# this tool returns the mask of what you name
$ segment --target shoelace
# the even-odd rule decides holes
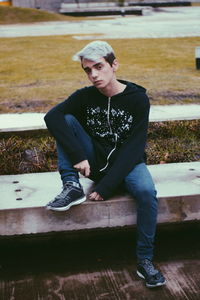
[[[67,195],[69,192],[73,187],[71,184],[67,183],[64,185],[62,192],[58,195],[61,196],[63,195],[64,197],[67,196]]]
[[[148,272],[149,273],[154,276],[158,274],[159,273],[154,267],[151,261],[150,261],[146,259],[143,263],[145,268]]]
[[[67,196],[69,192],[70,192],[73,187],[74,186],[70,183],[65,183],[65,184],[62,191],[61,192],[54,200],[50,201],[50,203],[55,202],[53,203],[59,202],[63,199],[61,198],[66,199],[68,200],[68,197]]]

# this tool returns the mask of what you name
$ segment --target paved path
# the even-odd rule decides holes
[[[61,35],[73,34],[76,39],[93,39],[101,37],[105,39],[118,38],[150,38],[173,37],[200,36],[200,6],[194,7],[179,7],[154,9],[150,8],[144,8],[144,16],[134,16],[124,17],[118,16],[111,19],[99,20],[100,19],[90,20],[86,19],[82,21],[66,22],[49,22],[33,24],[4,25],[0,25],[0,37],[11,37],[34,36]]]
[[[6,132],[27,131],[32,130],[47,129],[43,119],[45,114],[43,113],[14,113],[12,114],[0,114],[0,132]],[[150,122],[170,121],[175,120],[187,120],[200,119],[200,105],[196,104],[190,104],[186,105],[152,105],[150,112]]]

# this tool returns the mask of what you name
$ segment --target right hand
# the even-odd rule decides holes
[[[74,165],[73,167],[84,176],[87,177],[90,175],[90,166],[88,160],[83,160],[85,161],[82,161]]]

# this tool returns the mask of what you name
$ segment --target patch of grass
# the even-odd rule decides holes
[[[39,133],[33,136],[31,135],[21,135],[15,136],[2,134],[0,141],[0,175],[13,174],[53,171],[57,170],[57,158],[54,138],[49,136],[48,133]],[[195,120],[191,121],[181,121],[154,123],[150,123],[147,149],[146,150],[148,159],[147,160],[147,164],[156,164],[165,163],[199,161],[200,159],[199,141],[200,137],[200,120]]]
[[[182,162],[196,161],[200,161],[200,151],[199,147],[200,133],[199,129],[200,127],[200,120],[194,120],[190,121],[182,121],[166,122],[150,123],[148,135],[148,140],[147,149],[148,157],[147,164],[171,163]]]
[[[33,23],[38,22],[59,21],[70,21],[70,22],[83,20],[87,17],[75,17],[46,11],[45,10],[41,10],[30,8],[15,7],[9,6],[0,6],[0,24],[5,24]],[[104,19],[108,19],[104,17],[98,17],[98,21],[99,20]],[[96,19],[97,17],[88,17],[86,18],[89,19]],[[109,17],[110,20],[113,17]]]
[[[49,12],[42,10],[35,9],[29,8],[14,7],[6,6],[0,6],[0,24],[6,24],[27,23],[39,22],[54,21],[60,21],[73,20],[74,18],[69,17],[59,14]]]
[[[57,166],[57,162],[54,139],[45,134],[38,134],[33,137],[29,136],[10,136],[4,137],[0,139],[0,158],[1,174],[14,174],[27,173],[40,172],[51,171],[56,170]]]
[[[52,36],[50,37],[33,37],[11,38],[1,38],[0,61],[1,59],[0,70],[1,81],[0,84],[0,112],[14,112],[31,111],[46,112],[53,105],[63,100],[75,90],[84,86],[90,84],[79,63],[71,61],[71,56],[90,41],[76,40],[71,36]],[[122,40],[108,40],[115,50],[120,63],[118,74],[118,78],[130,80],[146,87],[151,100],[152,104],[193,103],[200,103],[199,79],[200,71],[195,69],[195,59],[194,55],[195,47],[200,44],[200,37],[193,37],[189,38],[133,39],[124,39],[122,48]],[[33,105],[35,101],[38,105]]]

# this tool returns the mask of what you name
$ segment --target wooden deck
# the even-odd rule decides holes
[[[200,293],[200,259],[199,225],[194,224],[182,227],[159,228],[157,241],[155,258],[156,264],[163,273],[167,280],[166,286],[154,289],[148,289],[144,286],[144,282],[136,276],[135,244],[136,234],[134,230],[111,233],[105,232],[93,236],[87,235],[70,238],[62,235],[49,236],[36,241],[25,240],[18,241],[14,240],[0,241],[1,264],[0,275],[0,299],[5,300],[155,300],[198,300]]]

